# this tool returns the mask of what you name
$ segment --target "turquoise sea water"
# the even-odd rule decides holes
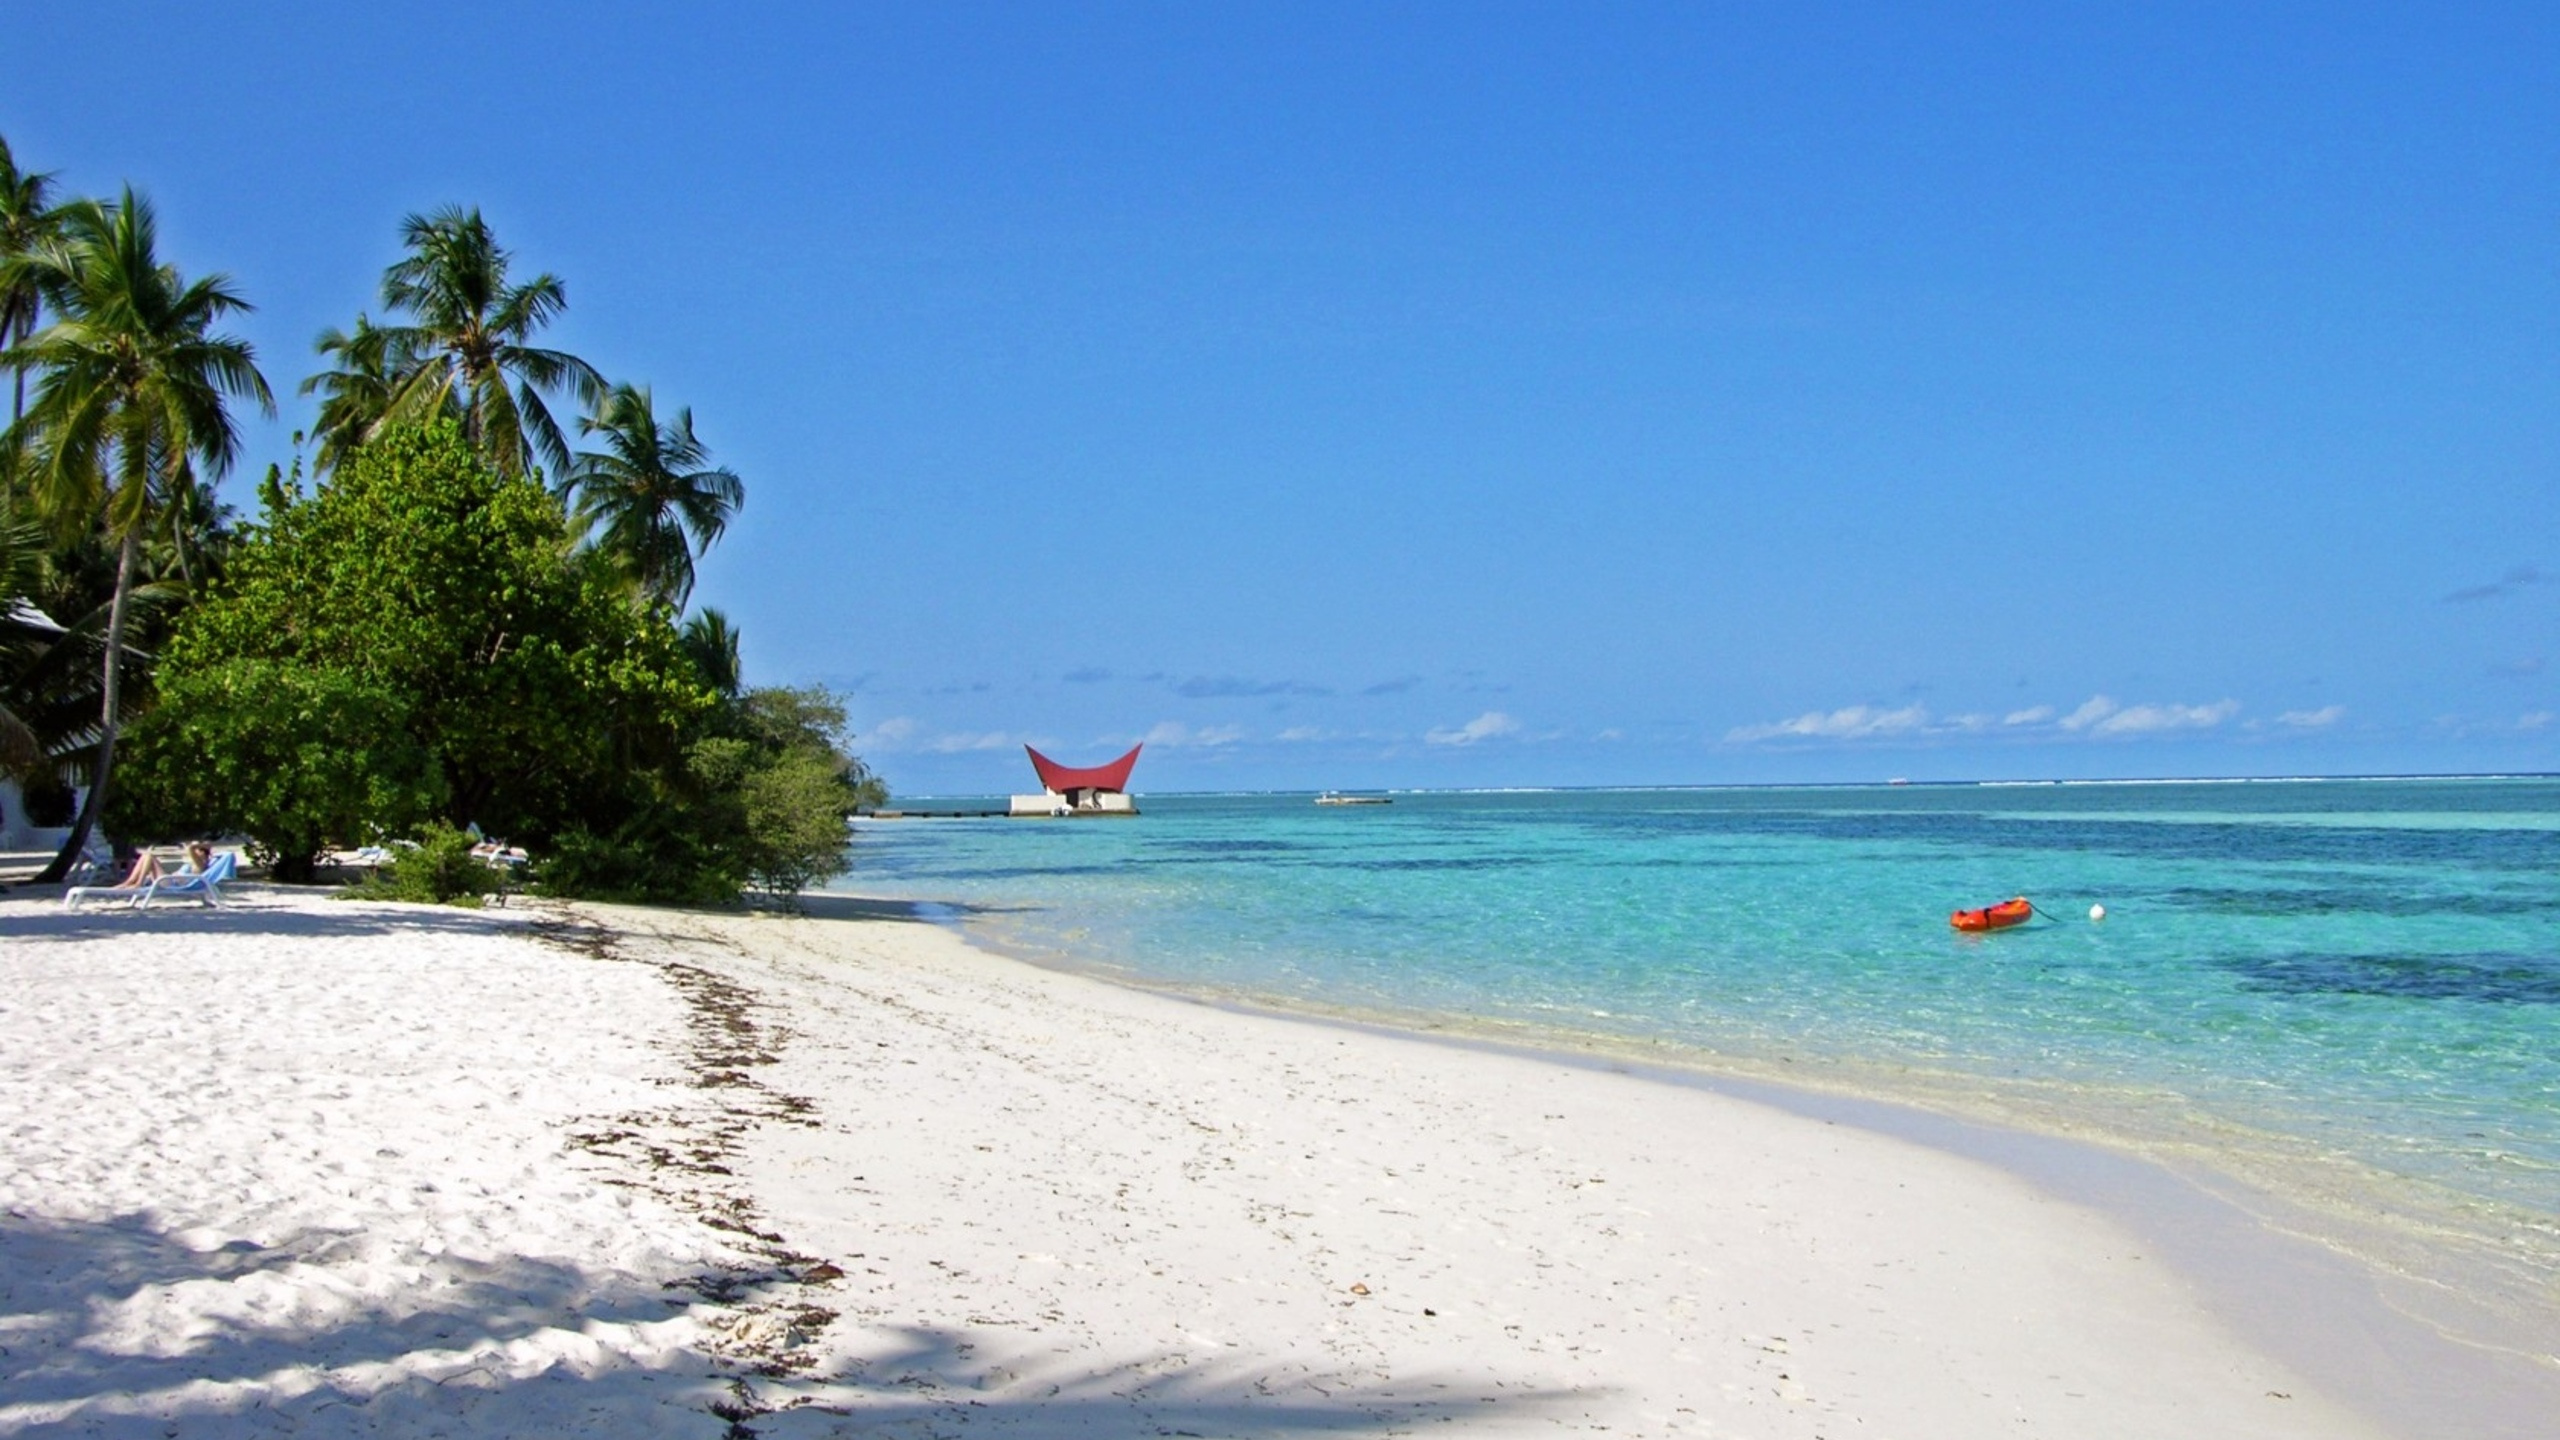
[[[1390,807],[1322,808],[1306,796],[1144,796],[1134,821],[863,821],[848,889],[953,904],[970,927],[1006,949],[1190,988],[1342,1010],[1535,1029],[1766,1066],[1800,1061],[2026,1097],[2204,1132],[2243,1134],[2540,1217],[2560,1217],[2560,779],[2488,779],[1397,794]],[[2058,919],[1987,937],[1952,932],[1946,913],[2024,893]]]

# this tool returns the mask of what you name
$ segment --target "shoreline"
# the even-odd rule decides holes
[[[806,1065],[889,1089],[838,1145],[788,1144],[753,1176],[780,1229],[825,1251],[835,1235],[930,1249],[924,1267],[866,1254],[888,1285],[955,1291],[950,1308],[890,1312],[935,1337],[938,1390],[1089,1385],[1094,1372],[1162,1377],[1182,1416],[1265,1399],[1356,1403],[1392,1426],[1467,1413],[1472,1431],[1590,1425],[1639,1430],[1811,1434],[1853,1423],[1952,1437],[2028,1421],[2034,1434],[2381,1434],[2233,1335],[2110,1223],[1979,1163],[1694,1087],[1217,1007],[1008,960],[920,919],[885,927],[671,916],[639,921],[673,943],[733,945],[798,1031]],[[943,1068],[976,1115],[945,1132],[892,1097]],[[937,1190],[965,1219],[902,1227],[881,1170],[894,1167],[896,1191]],[[807,1203],[854,1180],[880,1192],[881,1224]],[[934,1054],[902,1056],[898,1033],[867,1037],[890,1014],[934,1037]],[[1474,1388],[1501,1412],[1422,1409]],[[1043,1370],[1057,1352],[1102,1358]]]
[[[2103,1209],[2120,1173],[2079,1196],[1962,1137],[1897,1135],[1819,1095],[1738,1092],[1623,1066],[1219,1005],[998,956],[901,902],[842,899],[829,919],[540,904],[506,912],[444,911],[250,886],[237,909],[61,916],[40,902],[0,901],[0,1035],[21,1061],[0,1083],[24,1120],[8,1136],[1,1410],[8,1425],[245,1435],[332,1408],[393,1433],[508,1434],[588,1415],[675,1434],[1392,1434],[1447,1420],[1476,1435],[1602,1428],[1657,1434],[2187,1436],[2525,1435],[2493,1407],[2501,1375],[2446,1396],[2404,1390],[2426,1423],[2397,1423],[2307,1352],[2269,1345],[2175,1266],[2179,1235],[2130,1229]],[[2314,1292],[2321,1345],[2357,1339]]]
[[[1736,1057],[1693,1044],[1451,1012],[1358,1009],[1288,995],[1164,981],[1121,966],[1005,944],[947,904],[828,892],[870,906],[898,906],[1009,962],[1232,1013],[1490,1053],[1710,1091],[1825,1123],[1841,1123],[1993,1166],[2059,1198],[2094,1209],[2154,1244],[2244,1334],[2402,1434],[2432,1434],[2454,1412],[2466,1423],[2443,1434],[2538,1436],[2560,1403],[2560,1250],[2545,1245],[2519,1273],[2492,1237],[2518,1220],[2551,1220],[2422,1181],[2320,1156],[2329,1184],[2316,1195],[2285,1186],[2268,1168],[2304,1158],[2278,1155],[2275,1135],[2248,1131],[2258,1149],[2215,1143],[2202,1125],[2135,1133],[2104,1122],[2130,1110],[2024,1104],[1983,1077],[1824,1055],[1793,1075],[1760,1057]],[[2448,1212],[2467,1209],[2488,1220],[2457,1231],[2443,1227]],[[2389,1212],[2349,1213],[2358,1201],[2391,1199]],[[2047,1097],[2060,1086],[2017,1087]]]

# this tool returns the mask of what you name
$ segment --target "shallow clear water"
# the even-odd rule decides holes
[[[2560,1213],[2560,779],[1405,794],[1388,807],[1318,808],[1308,796],[1144,797],[1133,821],[886,821],[860,824],[851,889],[954,904],[999,944],[1172,983],[1354,1009],[1460,1016],[1680,1045],[1751,1060],[1805,1054],[2069,1093],[2127,1095],[2548,1215]],[[1988,937],[1952,932],[1946,912],[2024,893],[2059,920]]]

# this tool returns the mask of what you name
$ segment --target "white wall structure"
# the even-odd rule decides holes
[[[1032,795],[1014,795],[1009,798],[1009,815],[1020,818],[1071,817],[1100,815],[1133,816],[1138,813],[1132,798],[1122,791],[1077,790],[1066,794],[1050,791]]]
[[[38,827],[29,823],[26,816],[22,787],[15,781],[0,779],[0,850],[57,850],[68,834],[68,827]]]

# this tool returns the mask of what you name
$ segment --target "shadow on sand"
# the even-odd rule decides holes
[[[1443,1386],[1430,1376],[1255,1397],[1258,1369],[1250,1357],[1192,1364],[1182,1355],[1075,1361],[1072,1370],[1010,1369],[990,1358],[1024,1342],[1017,1331],[872,1330],[838,1371],[764,1376],[703,1346],[672,1347],[636,1327],[678,1316],[692,1297],[633,1279],[528,1259],[493,1265],[418,1255],[376,1262],[376,1284],[354,1286],[365,1237],[316,1231],[268,1248],[168,1231],[145,1215],[83,1221],[0,1214],[0,1432],[16,1437],[301,1433],[420,1435],[637,1434],[718,1437],[1001,1435],[1032,1437],[1373,1435],[1496,1414],[1475,1386]],[[1508,1419],[1526,1420],[1567,1397],[1509,1391],[1497,1407]],[[740,1313],[705,1306],[714,1327]]]
[[[1080,1364],[1072,1374],[1034,1371],[1018,1376],[981,1353],[999,1334],[912,1327],[872,1332],[883,1343],[833,1384],[812,1385],[800,1398],[766,1397],[781,1406],[751,1419],[755,1432],[772,1437],[1003,1435],[1035,1440],[1111,1440],[1134,1435],[1232,1437],[1411,1435],[1430,1425],[1501,1420],[1508,1426],[1563,1420],[1555,1412],[1567,1403],[1588,1404],[1597,1394],[1518,1390],[1487,1397],[1483,1378],[1462,1382],[1429,1374],[1363,1384],[1281,1380],[1284,1393],[1257,1394],[1273,1368],[1251,1356],[1194,1363],[1181,1356],[1156,1356],[1103,1365]]]
[[[61,906],[59,888],[20,889],[0,905],[0,938],[74,938],[136,931],[311,937],[430,932],[487,933],[496,927],[525,926],[537,917],[521,909],[482,910],[358,900],[315,907],[299,903],[306,898],[328,898],[324,889],[277,889],[253,884],[225,889],[225,903],[215,908],[193,900],[165,900],[140,910],[123,901],[91,901],[72,911]],[[274,904],[270,896],[293,896],[296,904]]]
[[[61,908],[59,887],[20,887],[0,901],[0,938],[65,938],[122,933],[145,927],[162,932],[318,937],[428,932],[478,933],[509,926],[529,929],[554,917],[525,902],[492,910],[370,900],[339,900],[327,887],[278,887],[252,883],[226,889],[226,903],[217,909],[193,900],[164,900],[142,910],[120,900],[90,901],[74,911]],[[944,923],[978,914],[1010,913],[1014,907],[897,901],[812,891],[800,897],[804,915],[814,919],[878,923]],[[301,903],[316,898],[333,902],[319,908]]]
[[[313,1231],[271,1247],[168,1231],[146,1215],[124,1215],[100,1223],[11,1214],[0,1216],[0,1434],[159,1436],[205,1429],[246,1433],[292,1428],[326,1411],[360,1407],[397,1431],[438,1429],[433,1419],[471,1415],[472,1433],[529,1433],[598,1408],[642,1418],[707,1416],[708,1367],[696,1364],[691,1375],[594,1363],[607,1353],[581,1330],[667,1320],[683,1301],[626,1275],[594,1276],[568,1265],[523,1259],[495,1265],[420,1255],[402,1257],[400,1281],[361,1286],[363,1236]],[[628,1393],[577,1397],[568,1392],[588,1382]],[[508,1393],[530,1383],[534,1391],[509,1404]]]

